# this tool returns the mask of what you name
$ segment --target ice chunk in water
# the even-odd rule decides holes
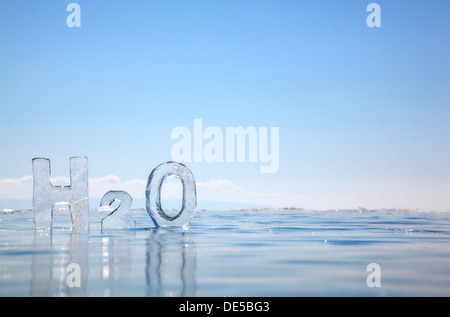
[[[32,160],[33,172],[33,208],[35,220],[35,229],[50,229],[52,225],[52,219],[53,205],[57,203],[69,203],[72,222],[72,232],[89,232],[89,226],[88,184],[88,162],[86,157],[72,157],[70,160],[70,186],[53,186],[50,181],[51,170],[50,169],[50,160],[43,158],[35,158]]]
[[[158,227],[167,227],[186,226],[191,220],[194,215],[197,204],[196,189],[195,180],[193,175],[189,168],[180,163],[174,162],[166,162],[155,168],[149,176],[146,191],[146,209],[154,223]],[[183,188],[183,193],[181,210],[174,216],[170,216],[165,213],[161,205],[161,190],[163,182],[170,177],[175,177],[181,180]]]
[[[112,211],[110,215],[102,219],[102,229],[110,229],[133,228],[136,226],[135,221],[125,220],[121,218],[129,209],[131,205],[132,201],[132,197],[128,193],[124,191],[116,191],[112,190],[107,192],[103,197],[100,204],[102,206],[100,207],[111,206],[116,200],[121,202],[118,207]]]

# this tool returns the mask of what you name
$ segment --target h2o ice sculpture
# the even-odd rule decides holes
[[[36,229],[50,229],[52,225],[53,209],[54,204],[61,203],[69,203],[72,221],[72,232],[81,233],[89,232],[88,178],[88,166],[86,157],[71,157],[70,162],[70,186],[53,186],[50,181],[50,159],[36,158],[32,159],[33,173],[33,207]],[[192,219],[197,204],[195,180],[191,171],[185,165],[175,162],[167,162],[156,167],[149,176],[146,191],[146,208],[156,227],[177,227],[186,226]],[[128,210],[131,205],[132,199],[126,191],[109,191],[102,197],[101,206],[109,206],[116,200],[120,201],[120,205],[102,220],[102,229],[135,228],[135,221],[120,219]],[[161,187],[165,180],[171,177],[175,177],[181,180],[183,187],[182,207],[176,216],[170,216],[165,213],[161,205]]]

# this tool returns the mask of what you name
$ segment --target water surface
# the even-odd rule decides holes
[[[0,213],[0,296],[450,296],[450,213],[441,212],[319,211],[286,210],[198,211],[187,229],[155,229],[145,210],[136,209],[129,212],[128,217],[136,221],[137,229],[101,231],[100,221],[107,213],[95,210],[91,212],[91,226],[89,234],[71,234],[69,212],[55,212],[52,232],[35,231],[32,211]],[[366,280],[370,273],[366,268],[372,262],[380,265],[380,287],[368,287]],[[70,286],[71,263],[78,265],[80,287]]]

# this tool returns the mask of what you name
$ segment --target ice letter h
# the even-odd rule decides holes
[[[55,203],[67,203],[70,207],[72,222],[72,232],[81,233],[89,231],[89,216],[88,193],[88,166],[86,157],[72,157],[70,160],[70,186],[53,186],[50,181],[50,160],[43,158],[35,158],[32,160],[33,172],[33,206],[35,221],[35,229],[50,229],[52,225],[53,207]]]

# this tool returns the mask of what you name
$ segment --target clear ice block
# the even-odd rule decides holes
[[[110,206],[116,201],[120,201],[119,206],[112,211],[107,217],[103,218],[102,223],[102,229],[111,229],[134,228],[136,227],[135,221],[125,220],[121,218],[129,209],[131,205],[132,201],[132,197],[125,191],[117,191],[113,190],[107,192],[103,197],[100,203],[101,207]]]
[[[195,179],[190,169],[183,164],[175,162],[166,162],[156,167],[149,176],[146,191],[146,208],[156,227],[180,227],[188,225],[194,215],[197,204],[196,189]],[[181,210],[174,216],[170,216],[165,213],[161,205],[161,190],[163,182],[170,177],[175,177],[181,180],[183,188],[183,193]]]
[[[72,224],[72,232],[80,233],[89,231],[89,215],[88,192],[88,161],[86,157],[72,157],[70,160],[70,186],[53,186],[50,181],[51,172],[49,159],[41,158],[35,158],[32,160],[33,172],[33,207],[36,229],[51,229],[53,213],[53,206],[57,203],[65,203],[69,205],[71,214]]]

